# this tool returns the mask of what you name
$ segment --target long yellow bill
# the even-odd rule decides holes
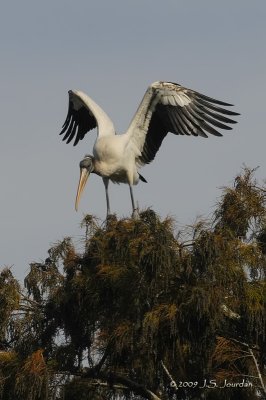
[[[82,168],[80,171],[80,177],[77,192],[75,204],[75,210],[78,211],[78,207],[80,199],[80,198],[85,187],[87,181],[90,174],[90,173],[86,168]]]

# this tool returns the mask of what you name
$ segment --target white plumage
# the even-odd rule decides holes
[[[76,200],[76,209],[77,209],[80,197],[90,173],[93,172],[101,176],[105,185],[107,205],[107,215],[111,214],[108,193],[108,186],[109,180],[118,183],[125,183],[129,184],[134,217],[138,215],[133,195],[132,186],[138,183],[139,179],[146,182],[144,178],[139,174],[138,169],[145,164],[150,163],[154,158],[165,136],[169,132],[179,135],[190,135],[206,137],[208,133],[217,136],[223,136],[214,127],[221,129],[232,129],[229,125],[237,122],[227,117],[240,115],[227,109],[230,104],[211,98],[175,83],[167,82],[153,82],[148,88],[126,132],[117,136],[113,123],[106,113],[91,98],[81,91],[69,91],[69,107],[67,117],[60,134],[64,134],[63,140],[68,143],[74,139],[74,146],[85,137],[86,133],[97,127],[98,135],[93,148],[93,156],[87,155],[80,163],[80,178]]]

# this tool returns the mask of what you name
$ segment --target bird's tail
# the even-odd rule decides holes
[[[147,183],[146,179],[140,174],[139,175],[139,179],[144,182]]]

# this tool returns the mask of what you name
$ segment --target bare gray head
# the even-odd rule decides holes
[[[77,192],[75,206],[76,211],[77,211],[80,198],[90,174],[94,169],[94,160],[93,156],[89,155],[85,155],[83,159],[84,160],[81,160],[79,165],[80,167],[80,177]]]
[[[89,155],[86,154],[82,160],[81,160],[79,165],[81,170],[82,169],[84,168],[86,169],[90,172],[89,173],[93,172],[93,163],[94,165],[93,160],[94,160],[93,156]]]

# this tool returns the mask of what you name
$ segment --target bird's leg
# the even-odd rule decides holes
[[[107,217],[111,214],[110,209],[110,204],[108,190],[109,178],[103,178],[103,182],[105,187],[106,200],[107,208]]]
[[[139,212],[138,207],[136,207],[134,199],[132,186],[129,184],[131,199],[133,212],[132,214],[132,218],[137,219],[139,219]]]

